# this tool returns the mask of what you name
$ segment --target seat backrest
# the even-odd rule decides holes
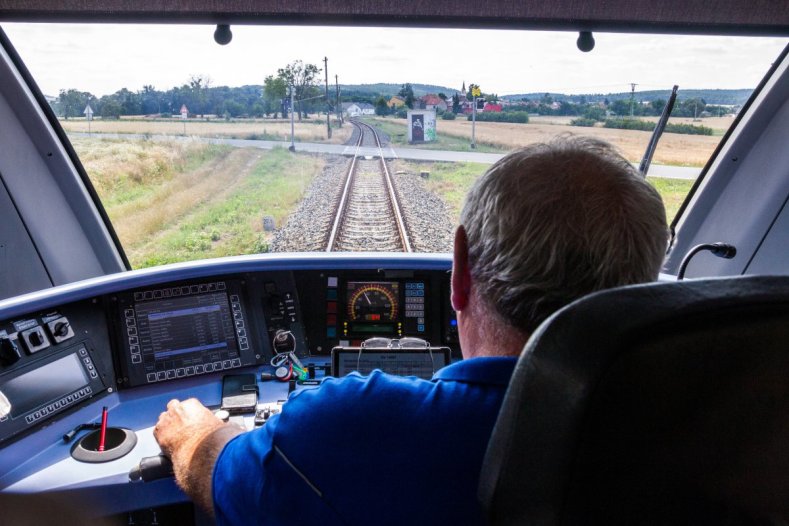
[[[541,325],[526,345],[514,372],[485,457],[478,494],[491,524],[789,524],[789,277],[758,276],[637,285],[596,293],[570,304]]]

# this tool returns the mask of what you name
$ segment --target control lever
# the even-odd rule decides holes
[[[147,457],[143,457],[140,461],[139,465],[132,468],[129,473],[129,478],[131,482],[148,482],[173,476],[174,472],[172,463],[170,459],[161,454],[155,456]]]

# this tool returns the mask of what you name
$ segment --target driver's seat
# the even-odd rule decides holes
[[[562,309],[543,324],[530,339],[516,367],[484,461],[479,494],[490,524],[789,524],[789,277],[756,276],[631,286],[592,294]]]

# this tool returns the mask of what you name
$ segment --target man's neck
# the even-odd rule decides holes
[[[469,309],[458,313],[458,319],[462,354],[465,359],[486,356],[519,356],[529,336],[512,326],[503,322],[495,315],[477,305],[471,305]]]

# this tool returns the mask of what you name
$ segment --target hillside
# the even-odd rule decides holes
[[[381,95],[390,96],[397,95],[403,84],[383,83],[376,83],[373,84],[340,85],[341,93],[356,93],[367,96],[374,95],[376,96]],[[460,88],[450,88],[442,86],[412,83],[411,86],[415,96],[419,97],[427,94],[436,94],[441,92],[449,96],[453,95]]]

